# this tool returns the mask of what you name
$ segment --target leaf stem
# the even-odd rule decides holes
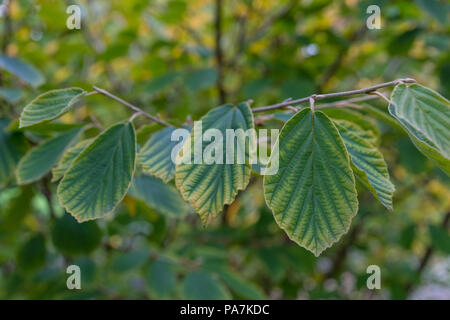
[[[294,100],[288,100],[277,104],[266,106],[254,108],[251,110],[255,112],[267,111],[277,109],[281,109],[297,104],[310,101],[311,98],[315,100],[315,101],[320,100],[331,98],[346,96],[360,94],[368,94],[373,92],[381,88],[387,87],[394,86],[401,83],[415,83],[416,81],[410,78],[403,79],[399,79],[392,81],[384,83],[361,89],[339,92],[324,94],[313,94],[309,96],[302,98]]]
[[[165,126],[169,127],[173,125],[171,125],[160,118],[156,116],[154,116],[144,111],[140,108],[122,99],[103,89],[93,86],[93,89],[97,92],[114,100],[126,106],[137,113],[139,113],[145,115],[145,116],[153,121]]]

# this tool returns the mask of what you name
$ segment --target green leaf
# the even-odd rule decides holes
[[[30,271],[38,269],[44,265],[46,260],[46,255],[45,238],[40,234],[36,234],[29,239],[20,249],[18,253],[17,260],[18,265],[21,270]]]
[[[27,147],[26,138],[20,133],[14,132],[10,132],[6,131],[10,121],[10,119],[0,118],[0,185],[0,189],[5,187],[10,181],[14,177],[14,173],[17,165],[20,159],[24,154]]]
[[[238,274],[234,272],[228,271],[219,271],[218,273],[227,286],[230,287],[233,292],[237,294],[239,298],[246,299],[257,300],[261,300],[266,298],[264,294],[261,289],[252,283],[249,282]]]
[[[417,4],[426,11],[434,18],[438,20],[441,24],[445,25],[446,22],[449,14],[450,8],[450,7],[447,1],[447,3],[436,0],[416,0]]]
[[[364,134],[364,136],[360,136],[374,145],[377,145],[380,133],[377,127],[370,121],[362,115],[354,110],[349,110],[342,108],[326,108],[322,110],[326,115],[334,120],[346,120],[356,124],[360,129],[363,129],[363,131],[358,130],[358,134]],[[386,116],[390,118],[388,114]]]
[[[171,156],[173,148],[177,146],[180,142],[171,140],[172,133],[178,128],[172,127],[167,127],[153,134],[148,141],[140,151],[137,157],[137,162],[142,166],[143,170],[161,179],[165,182],[172,180],[175,174],[175,164],[172,160]]]
[[[119,123],[111,127],[98,136],[86,149],[79,154],[65,174],[58,187],[57,193],[62,206],[80,222],[100,218],[113,211],[126,194],[131,183],[135,168],[136,142],[134,127],[131,123]]]
[[[192,91],[196,91],[212,87],[215,83],[218,75],[217,69],[213,68],[207,68],[203,69],[200,69],[192,71],[187,71],[184,78],[184,82],[187,88]]]
[[[127,272],[140,267],[147,261],[150,255],[150,251],[142,249],[144,250],[138,250],[130,252],[124,253],[114,259],[111,266],[113,271],[120,273]]]
[[[130,186],[129,194],[134,197],[145,202],[150,207],[159,212],[179,217],[186,213],[186,205],[177,190],[171,185],[163,183],[160,179],[150,176],[142,175],[140,176],[135,176],[131,188]]]
[[[12,104],[14,104],[18,102],[23,98],[24,94],[24,93],[21,89],[15,88],[10,88],[0,87],[0,97],[4,98],[4,99]]]
[[[244,149],[242,145],[237,145],[236,141],[226,141],[226,129],[241,129],[245,132],[250,129],[254,129],[253,116],[248,103],[242,103],[236,106],[224,105],[213,109],[201,118],[202,130],[195,128],[191,133],[189,141],[186,141],[184,147],[190,146],[190,152],[183,150],[183,158],[192,160],[190,164],[184,161],[176,165],[176,171],[175,182],[184,199],[188,201],[200,216],[204,224],[208,223],[222,211],[224,205],[232,203],[238,191],[245,189],[248,184],[251,172],[250,153],[255,142],[251,134],[250,147],[245,149],[243,164],[238,164],[237,160],[238,152],[234,152],[233,164],[226,164],[226,144],[234,145],[234,150]],[[220,131],[223,137],[222,164],[215,163],[209,164],[204,161],[200,164],[195,164],[193,160],[199,155],[195,155],[194,141],[202,141],[202,133],[209,129],[216,129]],[[203,155],[206,148],[211,149],[216,141],[208,143],[204,142],[200,151]]]
[[[147,278],[147,281],[150,293],[154,296],[160,299],[166,299],[170,297],[174,290],[176,285],[176,278],[172,268],[171,264],[160,260],[156,260],[150,265]]]
[[[59,161],[57,167],[52,169],[52,182],[59,180],[65,173],[75,159],[93,140],[89,139],[80,142],[74,146],[68,149],[63,155]]]
[[[20,161],[17,168],[17,179],[19,184],[25,184],[30,183],[39,179],[49,172],[54,165],[59,159],[67,148],[76,140],[82,131],[82,128],[76,128],[45,140],[43,143],[30,150]]]
[[[443,253],[448,254],[450,254],[450,236],[448,228],[444,228],[440,226],[430,225],[429,230],[433,247],[439,250]]]
[[[343,140],[354,166],[354,171],[360,180],[389,211],[393,211],[392,199],[395,189],[394,185],[390,182],[389,174],[386,163],[381,153],[372,143],[375,139],[370,132],[364,130],[353,123],[345,120],[337,120],[335,123]]]
[[[392,104],[389,105],[389,111],[394,118],[399,121],[406,131],[417,148],[425,155],[432,160],[450,176],[450,102],[435,91],[417,84],[406,85],[401,83],[393,91],[391,97]]]
[[[45,80],[41,72],[34,67],[28,63],[16,58],[12,57],[4,56],[0,56],[0,68],[1,68],[15,75],[27,83],[35,87],[39,86],[45,82]]]
[[[87,93],[84,90],[79,88],[69,88],[65,89],[52,90],[40,95],[30,102],[23,110],[20,117],[20,128],[32,126],[32,125],[46,121],[52,120],[57,118],[70,110],[73,105],[82,97]]]
[[[349,156],[337,129],[328,117],[320,111],[313,113],[307,108],[299,112],[285,124],[274,147],[270,160],[271,164],[279,159],[279,169],[276,174],[264,176],[264,191],[267,204],[272,209],[275,219],[280,227],[286,232],[291,239],[317,256],[324,250],[329,247],[348,231],[352,218],[356,215],[358,207],[357,195],[353,173],[351,169]]]
[[[66,255],[89,254],[99,246],[101,242],[102,234],[101,230],[95,221],[93,221],[81,224],[76,221],[70,214],[64,214],[61,218],[57,220],[53,226],[51,233],[53,243],[60,252]]]
[[[200,272],[190,272],[186,277],[183,282],[183,290],[184,298],[190,300],[222,300],[229,299],[232,297],[228,291],[218,280],[208,273]]]

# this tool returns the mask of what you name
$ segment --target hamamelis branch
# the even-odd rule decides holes
[[[406,78],[404,79],[399,79],[369,87],[355,90],[340,92],[325,94],[315,94],[302,98],[293,100],[289,99],[277,104],[266,106],[253,108],[251,112],[259,112],[272,110],[277,109],[284,109],[304,102],[308,102],[312,100],[316,101],[331,98],[353,95],[362,94],[368,94],[376,92],[378,89],[397,85],[401,83],[415,83],[416,81],[410,78]],[[316,109],[320,109],[320,106],[317,106]]]
[[[126,106],[136,112],[133,116],[134,117],[137,115],[143,115],[155,122],[156,122],[164,126],[171,126],[171,125],[160,118],[156,116],[154,116],[144,111],[140,108],[122,99],[103,89],[93,86],[93,89],[97,92],[114,100]]]

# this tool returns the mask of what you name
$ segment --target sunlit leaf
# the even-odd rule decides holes
[[[408,85],[402,84],[395,87],[391,97],[392,104],[389,105],[389,111],[394,118],[397,119],[407,132],[415,146],[425,155],[432,160],[450,176],[450,104],[448,100],[434,91],[430,89],[417,84]]]
[[[250,153],[252,146],[245,148],[234,141],[226,141],[226,129],[242,129],[244,132],[254,128],[252,113],[247,103],[242,103],[236,106],[224,105],[213,109],[201,118],[203,132],[209,129],[219,130],[223,139],[222,145],[217,141],[207,142],[203,141],[202,147],[196,151],[195,141],[202,140],[202,133],[199,129],[191,131],[190,141],[186,141],[185,145],[190,146],[190,153],[183,151],[183,161],[176,165],[176,185],[183,196],[199,214],[204,224],[208,223],[222,211],[224,205],[232,203],[238,191],[245,189],[249,181],[251,172]],[[219,144],[222,151],[222,157],[218,156],[223,164],[219,164],[213,159],[202,159],[201,164],[195,164],[195,159],[203,156],[205,149],[212,149]],[[226,144],[235,146],[233,158],[232,164],[226,164]],[[237,159],[239,146],[244,154],[242,164],[238,164]],[[250,145],[254,145],[254,139],[250,134]],[[189,158],[192,163],[186,163]]]
[[[24,108],[20,117],[20,126],[21,128],[30,126],[39,123],[57,118],[70,110],[75,103],[86,93],[83,89],[77,88],[68,88],[66,89],[58,89],[49,91],[40,95],[33,100]]]
[[[137,161],[142,167],[144,171],[149,173],[161,179],[165,182],[172,180],[175,174],[175,164],[172,160],[172,151],[180,142],[171,140],[172,134],[178,128],[172,127],[167,127],[153,134],[137,155]]]
[[[357,213],[358,204],[354,178],[350,163],[350,158],[338,131],[332,122],[322,112],[318,111],[313,114],[309,108],[301,111],[288,121],[283,128],[271,156],[271,162],[279,160],[279,169],[276,174],[264,176],[264,190],[267,204],[272,209],[276,221],[292,240],[309,250],[317,256],[324,250],[329,247],[348,231],[352,219]]]
[[[79,154],[65,174],[58,187],[58,195],[61,205],[80,222],[88,220],[100,218],[113,211],[126,194],[131,183],[135,168],[136,142],[134,127],[131,123],[119,123],[111,127],[100,135],[83,151]]]
[[[370,132],[365,131],[352,122],[341,120],[335,122],[349,154],[357,176],[361,181],[388,210],[393,211],[392,199],[395,189],[394,185],[390,182],[389,174],[386,163],[381,153],[372,143],[375,139]]]
[[[26,184],[37,180],[41,178],[51,170],[51,169],[57,162],[64,152],[78,137],[82,131],[82,128],[76,128],[45,140],[43,143],[31,149],[20,161],[17,168],[17,179],[19,184]]]
[[[52,169],[52,182],[59,180],[64,174],[78,155],[93,141],[90,138],[89,140],[85,140],[80,142],[74,146],[68,149],[63,155],[59,161],[56,167]]]

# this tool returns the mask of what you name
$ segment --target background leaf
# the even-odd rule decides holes
[[[53,224],[52,231],[52,241],[56,248],[62,253],[66,255],[70,255],[89,254],[99,246],[101,242],[102,232],[95,221],[92,221],[81,224],[76,221],[72,216],[66,213]]]
[[[1,68],[13,74],[32,86],[37,87],[41,85],[45,82],[45,78],[40,71],[28,63],[17,58],[2,55],[0,58],[0,68]]]
[[[45,239],[42,234],[36,234],[25,242],[18,252],[17,262],[20,268],[24,270],[29,271],[35,270],[41,267],[45,264],[46,258],[46,252]]]
[[[163,183],[160,179],[151,176],[143,175],[134,177],[133,183],[130,189],[129,194],[134,197],[143,201],[150,207],[159,212],[177,217],[183,216],[186,212],[186,205],[176,189],[172,185]]]
[[[211,274],[203,272],[190,272],[186,277],[183,282],[183,294],[185,299],[196,300],[222,300],[231,298],[231,296],[227,289],[215,278]]]
[[[11,120],[4,118],[0,118],[0,185],[0,189],[5,187],[14,176],[15,169],[20,159],[24,154],[26,150],[27,146],[26,140],[22,133],[12,132],[5,131]]]
[[[152,262],[149,268],[148,272],[147,281],[150,293],[154,296],[160,299],[165,299],[170,298],[175,288],[176,284],[176,278],[174,273],[172,269],[172,264],[163,261],[157,260]]]
[[[67,148],[76,140],[82,131],[82,128],[77,128],[60,134],[46,140],[41,144],[31,149],[20,161],[17,168],[17,177],[19,184],[26,184],[37,180],[41,178],[51,170],[51,169],[59,159]]]
[[[239,298],[244,299],[249,299],[256,300],[267,299],[262,291],[262,290],[252,283],[246,280],[245,278],[234,272],[226,270],[228,271],[219,271],[218,273],[227,286],[231,288],[231,289]]]

